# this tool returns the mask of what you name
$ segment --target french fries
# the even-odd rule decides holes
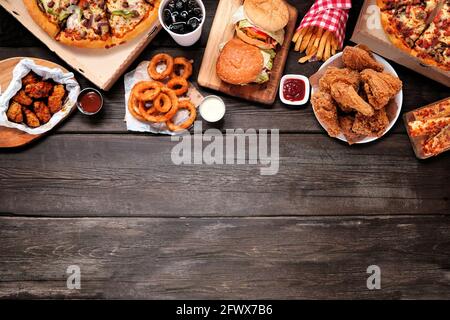
[[[338,48],[338,42],[334,34],[328,30],[320,27],[310,26],[298,30],[294,35],[292,40],[295,44],[294,50],[301,53],[306,53],[303,57],[298,60],[299,63],[304,63],[314,57],[318,60],[325,61],[327,60],[337,52]]]

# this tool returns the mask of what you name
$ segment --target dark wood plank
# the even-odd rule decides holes
[[[450,179],[450,154],[445,154],[429,161],[419,161],[415,158],[407,137],[402,135],[391,135],[372,145],[350,147],[322,135],[300,134],[280,136],[280,164],[278,174],[271,176],[260,176],[261,165],[246,164],[236,165],[173,165],[171,158],[171,150],[177,144],[168,137],[151,137],[130,134],[126,136],[118,135],[55,135],[44,138],[24,152],[13,150],[0,153],[0,211],[18,214],[76,216],[110,216],[125,215],[148,216],[251,216],[298,215],[446,214],[450,213],[450,189],[445,187]],[[201,142],[196,136],[196,143]]]
[[[450,298],[449,256],[450,252],[450,217],[377,217],[325,218],[199,219],[193,218],[181,219],[109,218],[87,219],[0,218],[0,298],[156,298],[165,299],[182,298],[187,299],[262,298],[312,298],[375,299]],[[81,290],[68,290],[66,286],[66,270],[69,265],[78,265],[81,270]],[[381,267],[381,290],[367,290],[367,268],[370,264]]]

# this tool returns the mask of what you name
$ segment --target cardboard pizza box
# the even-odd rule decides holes
[[[366,45],[373,51],[381,55],[415,71],[423,75],[439,82],[447,86],[450,86],[450,73],[436,67],[426,65],[417,58],[412,56],[393,45],[387,36],[382,26],[380,19],[380,10],[376,4],[376,0],[366,0],[364,3],[351,39],[353,42]]]
[[[162,29],[158,18],[157,18],[148,30],[132,40],[124,44],[107,49],[86,49],[63,45],[48,35],[31,17],[21,0],[0,0],[0,4],[39,39],[52,51],[101,89],[105,90],[109,90],[127,68],[157,34]]]

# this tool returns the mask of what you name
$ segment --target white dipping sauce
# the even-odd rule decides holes
[[[209,122],[216,122],[220,120],[224,117],[225,111],[225,104],[221,98],[217,96],[207,96],[202,102],[199,108],[200,113],[203,119]]]

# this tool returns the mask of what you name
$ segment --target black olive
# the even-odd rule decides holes
[[[202,12],[201,8],[197,8],[199,7],[195,8],[194,7],[193,11],[195,15],[195,16],[199,17],[202,16]]]
[[[175,11],[176,12],[172,12],[171,17],[173,23],[179,22],[178,19],[179,13]]]
[[[186,27],[186,23],[184,22],[176,22],[178,23],[173,23],[169,28],[172,32],[180,34],[185,34],[187,32]]]
[[[170,10],[168,9],[164,9],[163,14],[163,18],[164,22],[168,25],[172,23],[172,14]]]
[[[180,11],[184,9],[184,5],[182,1],[181,0],[177,0],[175,3],[175,7],[177,10],[181,10]]]
[[[173,11],[175,9],[175,5],[174,1],[172,1],[168,3],[166,7],[168,9],[171,11]]]
[[[194,17],[188,20],[187,24],[191,31],[195,30],[196,29],[197,29],[200,24],[201,21],[198,18]]]
[[[186,11],[182,11],[180,14],[181,19],[186,20],[188,19],[188,12]]]
[[[199,7],[197,1],[193,0],[189,0],[187,4],[187,8],[188,10],[192,10]]]

